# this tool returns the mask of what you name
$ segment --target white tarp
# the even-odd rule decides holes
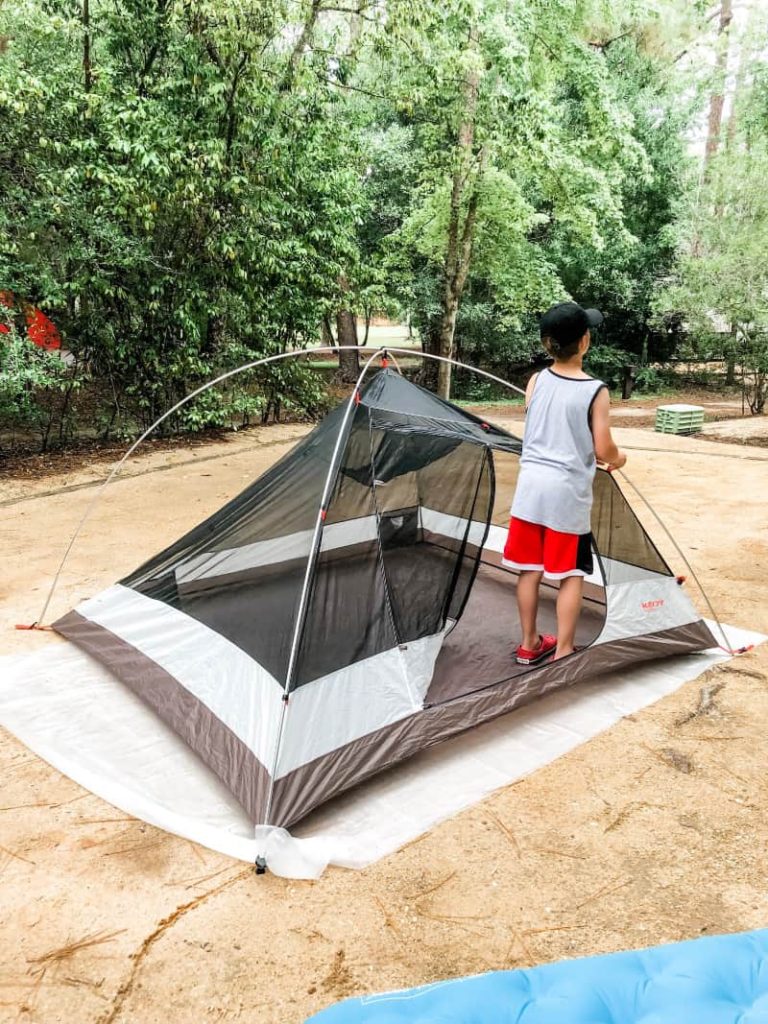
[[[246,862],[265,855],[271,871],[291,877],[318,877],[329,863],[361,869],[494,791],[548,763],[633,712],[670,693],[728,656],[718,650],[676,657],[603,676],[556,693],[430,749],[354,788],[311,814],[295,829],[293,839],[281,829],[260,830],[257,836],[241,808],[214,775],[156,715],[99,664],[74,646],[55,643],[32,655],[0,657],[0,723],[52,766],[120,809],[159,827]],[[733,647],[762,642],[763,636],[727,627]]]

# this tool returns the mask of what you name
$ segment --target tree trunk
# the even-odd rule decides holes
[[[321,341],[322,345],[330,347],[335,346],[336,342],[333,334],[329,318],[326,314],[321,321]]]
[[[735,385],[735,377],[736,357],[732,353],[726,356],[726,381],[725,379],[726,386],[731,386]]]
[[[338,311],[336,315],[337,331],[337,341],[339,346],[354,346],[358,345],[356,323],[356,317],[352,311],[345,308]],[[339,363],[341,378],[344,383],[352,384],[356,382],[360,374],[359,355],[357,350],[346,351],[342,349],[339,352]]]
[[[726,386],[735,386],[735,374],[737,355],[739,348],[738,332],[736,326],[732,324],[730,328],[729,340],[725,348],[724,356],[725,356],[726,377],[725,382]]]
[[[761,415],[765,412],[766,398],[766,375],[762,373],[757,373],[755,379],[754,400],[749,404],[754,415]]]
[[[459,303],[459,295],[451,288],[447,288],[443,304],[443,310],[438,339],[438,354],[445,359],[453,358],[453,342]],[[437,394],[444,399],[449,399],[450,395],[452,375],[452,364],[440,361],[437,365]]]
[[[448,236],[446,250],[441,322],[439,332],[439,355],[445,359],[453,358],[453,344],[459,304],[470,267],[478,200],[477,184],[482,174],[483,155],[482,151],[474,182],[469,184],[473,154],[479,75],[477,69],[470,65],[464,83],[464,110],[456,147],[449,215]],[[450,399],[452,368],[450,363],[439,362],[437,392],[441,398]],[[470,53],[476,49],[477,34],[473,28],[469,43]],[[466,196],[471,191],[462,228],[461,220],[462,210]]]
[[[443,306],[439,337],[439,354],[445,359],[453,359],[455,329],[459,305],[471,264],[472,253],[479,195],[476,181],[469,201],[457,257],[451,275],[447,276],[443,297]],[[452,372],[452,363],[440,362],[438,366],[438,396],[449,400]],[[478,179],[482,173],[483,155],[481,155]]]
[[[309,12],[292,51],[284,74],[278,88],[278,94],[282,95],[290,91],[297,73],[299,65],[305,51],[312,43],[315,27],[322,8],[322,0],[312,0]]]
[[[431,318],[421,334],[421,351],[433,355],[440,355],[440,322]],[[438,368],[440,364],[434,359],[424,359],[419,376],[420,384],[432,391],[437,392],[438,384]]]
[[[85,91],[90,93],[92,85],[91,44],[90,25],[90,19],[89,0],[82,0],[83,49],[83,61],[84,83]]]
[[[716,71],[718,83],[710,98],[707,138],[706,142],[704,171],[706,176],[710,168],[711,162],[719,149],[724,101],[724,83],[728,58],[728,39],[722,40],[716,63]],[[728,31],[733,15],[733,0],[721,0],[718,34],[720,39]]]

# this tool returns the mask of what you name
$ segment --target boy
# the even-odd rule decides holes
[[[574,638],[581,606],[584,579],[593,569],[590,524],[593,481],[598,460],[612,470],[624,466],[627,456],[614,445],[609,425],[609,398],[606,384],[586,374],[581,365],[590,345],[590,329],[604,322],[601,312],[567,301],[551,307],[540,319],[541,341],[554,360],[553,365],[531,377],[526,390],[526,422],[518,482],[512,506],[510,526],[504,552],[504,564],[521,572],[516,591],[523,638],[516,652],[516,663],[533,666],[551,656],[555,661],[574,652]],[[538,592],[543,575],[561,582],[557,602],[557,637],[537,633]]]

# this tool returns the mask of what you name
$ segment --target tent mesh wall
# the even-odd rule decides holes
[[[408,383],[402,391],[400,378],[386,372],[373,379],[348,424],[314,569],[292,686],[298,686],[403,643],[440,632],[449,620],[459,617],[476,571],[480,548],[468,544],[470,528],[486,530],[493,498],[493,475],[485,426]],[[311,551],[315,521],[345,411],[343,405],[273,468],[212,517],[121,582],[125,585],[177,608],[211,628],[249,654],[282,684],[286,683],[295,621]],[[378,398],[395,407],[405,393],[410,412],[378,408]]]
[[[344,411],[342,406],[329,415],[314,431],[266,473],[233,500],[170,547],[123,580],[123,584],[157,600],[168,603],[220,633],[249,654],[281,683],[285,682],[292,637],[291,625],[302,587],[318,509]]]
[[[467,536],[473,523],[486,524],[492,498],[492,478],[485,448],[453,439],[449,444],[417,430],[411,417],[410,432],[397,436],[374,429],[372,412],[362,404],[357,411],[328,512],[302,637],[296,685],[301,685],[346,665],[414,640],[441,632],[449,618],[458,618],[476,570],[478,551],[467,552]],[[339,549],[333,542],[333,526],[342,523],[357,524],[359,541]]]
[[[347,429],[313,575],[293,685],[300,685],[403,643],[438,633],[460,617],[473,581],[488,524],[508,517],[495,503],[495,464],[504,468],[500,499],[506,509],[517,472],[520,441],[442,401],[387,370],[371,379]],[[220,633],[250,655],[284,686],[297,610],[311,552],[314,524],[345,411],[342,405],[274,467],[222,509],[124,580],[123,584],[173,606]],[[671,574],[611,477],[597,473],[592,527],[606,582],[627,579],[627,568]]]

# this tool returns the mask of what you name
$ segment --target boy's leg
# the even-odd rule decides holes
[[[517,600],[522,633],[521,646],[530,651],[535,651],[539,646],[539,634],[537,628],[537,618],[539,595],[539,588],[542,578],[542,572],[525,570],[520,572],[517,587]]]
[[[554,661],[573,653],[574,647],[575,633],[581,609],[583,589],[583,576],[570,576],[561,580],[557,603],[557,647],[554,657]]]

